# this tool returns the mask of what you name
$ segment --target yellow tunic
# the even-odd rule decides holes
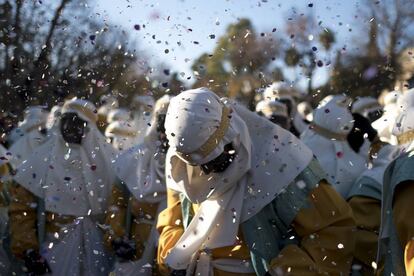
[[[0,196],[0,207],[6,207],[7,205],[7,203],[4,196],[6,195],[4,193],[6,189],[6,183],[3,183],[1,180],[0,183],[0,192],[4,195]],[[9,169],[8,164],[4,164],[0,166],[0,177],[3,177],[8,175],[9,173]]]
[[[381,221],[381,201],[373,198],[361,196],[354,196],[349,200],[349,204],[353,212],[357,227],[356,236],[356,242],[354,254],[354,263],[362,265],[361,273],[364,275],[374,275],[374,270],[371,264],[377,260],[378,241],[378,237]]]
[[[149,239],[152,227],[151,223],[155,223],[158,207],[158,203],[146,203],[138,201],[134,197],[126,198],[121,188],[114,184],[112,191],[109,210],[106,216],[106,225],[110,226],[110,230],[106,232],[105,239],[107,247],[111,249],[111,241],[117,238],[123,238],[126,234],[126,218],[129,199],[131,202],[131,212],[133,219],[131,226],[130,238],[135,241],[137,251],[135,257],[136,260],[140,259],[145,249],[144,243]],[[142,222],[142,220],[148,221],[148,223]]]
[[[310,207],[301,209],[292,223],[293,228],[301,238],[300,245],[289,245],[282,249],[278,257],[271,262],[271,266],[283,272],[290,272],[290,275],[313,275],[317,273],[328,273],[335,276],[341,272],[345,274],[349,273],[354,245],[354,238],[353,233],[354,223],[351,210],[347,204],[327,182],[322,182],[309,194]],[[160,233],[157,261],[164,275],[168,275],[169,271],[165,263],[165,258],[184,232],[182,223],[181,206],[179,198],[175,192],[168,190],[168,207],[159,216],[157,228]],[[239,259],[250,259],[248,247],[243,242],[243,237],[239,235],[240,245],[213,250],[212,259],[233,257]],[[215,275],[224,276],[237,275],[215,269]]]
[[[406,275],[414,275],[414,221],[412,218],[414,207],[414,181],[408,181],[410,182],[403,183],[397,186],[394,196],[394,202],[393,211],[394,223],[396,227],[399,239],[404,250],[404,260]]]

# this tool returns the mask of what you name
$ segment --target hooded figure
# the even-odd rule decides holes
[[[96,126],[97,118],[96,109],[93,104],[87,101],[74,98],[63,105],[59,126],[45,143],[34,151],[27,161],[17,168],[12,191],[12,201],[9,207],[11,240],[11,249],[15,256],[23,259],[29,272],[36,274],[41,274],[51,271],[52,275],[101,275],[108,272],[111,265],[109,256],[104,249],[102,233],[98,226],[103,220],[112,186],[116,179],[111,162],[115,157],[112,146],[106,142]]]
[[[128,149],[134,146],[136,141],[136,132],[134,128],[133,123],[129,121],[114,121],[108,125],[105,131],[105,135],[110,141],[114,148],[119,151],[123,151]]]
[[[370,168],[364,171],[358,178],[353,185],[351,190],[348,195],[349,206],[351,206],[357,226],[356,239],[356,244],[354,254],[354,270],[358,268],[363,275],[374,275],[375,273],[373,266],[377,259],[379,233],[381,222],[381,210],[383,179],[384,173],[388,165],[398,156],[399,152],[398,147],[382,142],[378,139],[371,145],[370,152]]]
[[[143,143],[136,146],[120,154],[114,165],[118,176],[124,184],[113,186],[111,204],[106,220],[110,228],[106,236],[107,243],[114,250],[120,261],[115,266],[115,275],[152,275],[158,237],[155,226],[159,212],[165,208],[166,204],[165,169],[165,155],[169,145],[166,139],[164,125],[165,117],[171,96],[165,95],[156,102],[151,124]]]
[[[289,132],[235,103],[222,99],[206,88],[184,91],[172,99],[167,113],[165,126],[170,147],[166,159],[167,207],[159,216],[157,225],[160,235],[157,259],[163,272],[175,275],[265,275],[268,271],[272,276],[289,272],[300,275],[308,273],[345,273],[349,272],[353,238],[352,230],[353,224],[352,215],[346,203],[323,178],[319,164],[313,159],[311,151]],[[342,249],[337,251],[339,242]]]
[[[380,264],[384,265],[383,275],[414,275],[414,225],[412,217],[414,190],[414,116],[414,90],[409,90],[402,98],[402,112],[398,117],[392,133],[398,138],[401,155],[389,165],[384,175],[384,182],[382,198],[383,202],[382,209],[382,221],[380,235],[379,250]]]
[[[297,105],[296,101],[294,97],[295,92],[293,88],[282,82],[276,82],[271,85],[264,90],[263,96],[265,100],[277,100],[283,103],[287,106],[289,117],[291,121],[290,126],[291,124],[289,131],[298,137],[307,127],[307,126],[303,119],[297,111]]]
[[[256,113],[268,119],[272,122],[279,125],[280,126],[285,129],[289,130],[290,128],[290,121],[286,105],[278,101],[264,100],[259,102],[256,106]]]
[[[26,109],[24,113],[24,120],[19,124],[18,128],[20,131],[20,138],[12,144],[12,145],[9,149],[13,156],[9,163],[15,168],[16,168],[31,155],[34,150],[43,143],[45,142],[46,138],[46,132],[45,130],[48,113],[43,107],[39,106],[34,106]]]
[[[153,97],[146,95],[138,95],[134,97],[133,101],[134,115],[133,113],[134,126],[137,132],[135,144],[139,144],[143,143],[148,127],[149,128],[151,121],[151,112],[154,107],[154,101]]]
[[[320,102],[322,103],[314,111],[314,119],[311,125],[301,136],[302,141],[311,149],[326,173],[326,178],[341,195],[346,198],[355,180],[362,172],[365,168],[365,163],[364,159],[352,150],[347,141],[347,137],[353,127],[353,117],[348,109],[349,99],[343,96],[329,96]]]
[[[383,113],[383,109],[379,103],[376,98],[370,97],[359,97],[352,105],[352,113],[356,113],[361,115],[368,119],[371,123],[375,121],[381,117]]]

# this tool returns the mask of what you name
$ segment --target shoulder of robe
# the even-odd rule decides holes
[[[414,180],[414,151],[405,154],[399,157],[391,163],[389,167],[387,169],[387,173],[390,173],[391,181],[395,185],[396,185],[405,181],[407,181]]]

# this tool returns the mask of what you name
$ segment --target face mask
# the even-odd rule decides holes
[[[383,114],[383,110],[374,110],[376,111],[369,112],[367,115],[367,116],[371,123],[375,121],[380,118]]]
[[[64,114],[63,114],[61,119],[60,128],[62,136],[65,141],[66,142],[70,144],[81,144],[83,136],[84,136],[85,132],[85,128],[87,124],[87,122],[83,120],[75,113],[66,113]]]
[[[290,123],[288,119],[288,118],[281,116],[276,115],[272,115],[270,119],[269,120],[275,124],[276,124],[285,129],[290,129]]]
[[[236,154],[234,149],[231,143],[226,145],[225,145],[223,153],[219,155],[219,156],[212,160],[207,163],[200,166],[201,170],[207,175],[211,173],[219,173],[223,172],[228,168],[235,158]]]

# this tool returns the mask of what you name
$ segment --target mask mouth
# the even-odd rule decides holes
[[[66,143],[73,144],[81,144],[86,131],[87,122],[83,120],[75,113],[66,113],[62,115],[60,127],[62,137]]]
[[[236,156],[236,152],[232,144],[230,143],[224,146],[224,151],[218,156],[214,159],[204,164],[200,165],[200,167],[204,174],[209,175],[207,174],[214,173],[221,173],[225,171],[232,163],[234,160]]]

